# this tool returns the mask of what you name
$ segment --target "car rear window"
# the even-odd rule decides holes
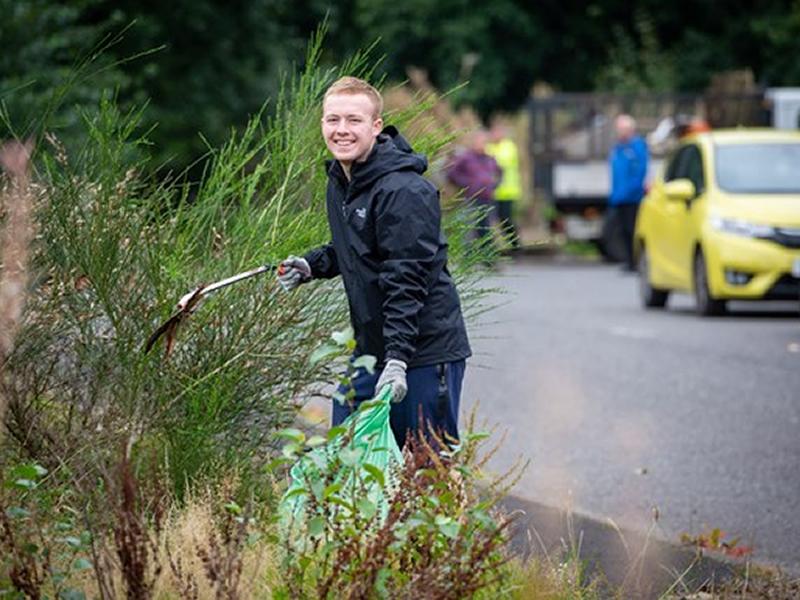
[[[715,150],[716,176],[718,186],[725,191],[732,193],[800,193],[800,143],[756,143],[752,144],[742,144],[716,145]]]

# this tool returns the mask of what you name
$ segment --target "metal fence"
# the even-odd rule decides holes
[[[620,94],[602,93],[562,93],[532,98],[529,102],[529,154],[534,194],[557,208],[557,213],[566,214],[600,215],[605,208],[609,186],[607,158],[615,140],[614,119],[620,114],[629,114],[636,119],[639,133],[646,136],[668,117],[673,119],[698,117],[703,119],[713,128],[744,126],[767,126],[770,122],[769,104],[762,92],[738,93],[681,94],[673,93]],[[650,147],[652,167],[654,171],[670,148],[670,144]],[[594,230],[599,225],[594,218]]]
[[[631,114],[637,121],[640,133],[652,132],[664,118],[682,115],[704,118],[713,128],[726,127],[768,125],[770,114],[762,92],[749,92],[738,94],[708,94],[704,95],[665,93],[633,94],[586,93],[561,93],[529,100],[530,124],[530,152],[533,159],[543,161],[573,161],[605,159],[614,141],[613,118],[622,113]]]

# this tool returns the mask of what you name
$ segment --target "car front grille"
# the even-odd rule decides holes
[[[784,246],[791,248],[800,248],[800,229],[796,228],[775,228],[774,241]]]
[[[788,274],[781,276],[766,294],[765,299],[784,300],[797,300],[800,296],[800,279],[794,277]]]

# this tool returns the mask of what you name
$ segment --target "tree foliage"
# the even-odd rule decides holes
[[[613,28],[615,43],[609,50],[609,60],[596,76],[595,87],[601,90],[621,92],[670,91],[677,89],[677,75],[672,57],[662,49],[655,31],[653,20],[643,13],[639,13],[635,22],[635,37],[618,25]]]
[[[126,81],[122,71],[110,66],[114,59],[109,53],[93,61],[85,60],[94,50],[108,45],[111,23],[95,23],[85,19],[86,12],[91,9],[96,0],[65,3],[54,3],[43,0],[20,2],[13,0],[0,0],[0,13],[3,17],[0,27],[0,96],[3,112],[3,123],[0,129],[0,136],[7,137],[11,134],[21,137],[31,134],[38,124],[48,120],[61,130],[76,129],[79,120],[76,112],[70,109],[74,105],[89,106],[96,105],[103,89],[125,86]],[[57,107],[70,107],[59,111]]]
[[[485,114],[497,109],[514,109],[523,101],[527,91],[519,82],[530,81],[535,77],[537,65],[541,62],[544,48],[536,39],[542,28],[537,14],[525,9],[524,4],[513,0],[503,0],[477,5],[467,0],[445,0],[438,2],[415,0],[400,3],[389,0],[358,0],[354,18],[365,36],[380,38],[378,49],[386,53],[384,69],[394,79],[405,79],[405,68],[410,65],[427,68],[433,82],[441,89],[451,89],[468,80],[469,85],[461,89],[455,97],[457,101],[472,104]]]
[[[156,160],[177,169],[186,166],[228,137],[231,128],[244,125],[268,99],[278,97],[281,73],[290,71],[293,64],[302,66],[307,39],[325,17],[324,5],[308,12],[286,0],[258,0],[230,3],[219,0],[146,3],[129,0],[74,0],[60,4],[38,0],[22,3],[11,0],[0,0],[4,21],[1,27],[3,47],[14,47],[16,52],[3,52],[0,58],[0,99],[4,100],[8,123],[26,124],[20,136],[41,127],[42,122],[59,129],[66,144],[82,130],[73,110],[74,105],[95,106],[103,89],[115,89],[121,107],[150,103],[145,124],[157,127],[148,135],[156,151]],[[50,112],[60,107],[61,123],[50,118]],[[350,55],[359,47],[350,45],[346,50]]]
[[[6,51],[0,55],[0,97],[10,121],[20,125],[19,135],[35,128],[41,116],[59,106],[95,106],[101,89],[116,88],[120,106],[138,105],[148,99],[147,123],[158,126],[150,135],[158,161],[182,169],[226,138],[231,127],[243,125],[268,99],[277,97],[281,73],[294,64],[302,67],[305,42],[319,23],[327,18],[328,32],[322,65],[336,64],[349,54],[378,40],[377,51],[385,57],[378,73],[393,81],[404,81],[409,65],[427,69],[432,82],[444,91],[469,81],[452,96],[456,102],[473,104],[485,118],[497,110],[514,110],[523,104],[534,82],[543,80],[565,91],[644,89],[702,91],[716,72],[749,67],[760,84],[774,86],[800,85],[800,67],[794,59],[800,49],[800,0],[697,0],[674,4],[645,0],[596,0],[585,3],[509,0],[475,4],[460,0],[390,2],[386,0],[301,0],[259,0],[245,1],[199,0],[156,3],[127,0],[72,0],[64,2],[0,0],[0,41]],[[78,126],[72,110],[62,110],[59,124],[65,131]],[[62,85],[76,65],[83,65],[78,80]]]

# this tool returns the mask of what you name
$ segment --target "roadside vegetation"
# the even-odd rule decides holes
[[[422,442],[406,458],[387,523],[375,532],[372,510],[363,503],[343,517],[328,513],[323,523],[327,543],[313,541],[301,548],[287,543],[276,525],[276,503],[286,486],[285,462],[273,460],[287,452],[278,434],[291,424],[304,400],[338,379],[342,364],[335,360],[309,361],[315,349],[346,324],[346,309],[338,283],[317,283],[285,295],[268,276],[229,288],[211,298],[183,325],[169,358],[161,345],[145,355],[144,342],[182,294],[197,284],[279,259],[326,241],[324,153],[316,117],[324,88],[342,72],[370,77],[368,56],[359,53],[336,70],[317,67],[323,36],[312,39],[303,72],[283,78],[278,97],[219,147],[210,147],[201,180],[191,183],[151,162],[145,108],[122,110],[111,93],[104,93],[96,107],[76,109],[84,135],[66,146],[47,119],[36,124],[23,177],[7,167],[2,183],[3,275],[3,354],[0,358],[0,396],[5,413],[0,459],[0,593],[10,598],[177,598],[418,597],[421,589],[431,598],[514,596],[522,572],[506,551],[512,521],[495,506],[508,487],[505,479],[486,481],[476,447],[485,436],[467,432],[462,448],[445,463]],[[485,291],[475,267],[488,251],[466,243],[470,222],[451,214],[447,223],[452,263],[468,317],[482,312]],[[440,156],[450,137],[426,124],[425,113],[437,100],[427,95],[389,119],[402,130],[413,120],[417,126],[414,148],[434,158]]]

